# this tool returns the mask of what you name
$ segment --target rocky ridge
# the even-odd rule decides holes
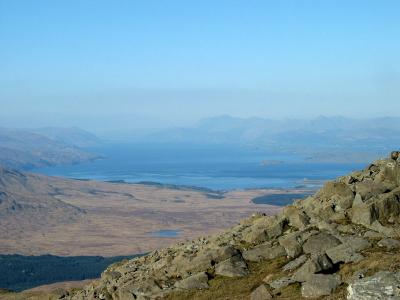
[[[146,256],[112,265],[104,271],[101,278],[81,290],[65,292],[59,297],[72,300],[91,299],[114,300],[145,299],[206,299],[211,296],[218,300],[218,295],[224,295],[226,299],[299,299],[303,298],[344,299],[400,299],[400,256],[397,250],[400,246],[400,152],[394,151],[389,158],[376,161],[363,170],[327,183],[316,194],[284,208],[280,214],[272,216],[255,215],[223,233],[155,251]],[[222,287],[230,287],[222,292],[216,290]],[[241,294],[231,294],[238,290]],[[242,289],[241,282],[246,282]]]

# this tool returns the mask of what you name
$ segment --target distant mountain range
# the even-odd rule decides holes
[[[319,117],[311,120],[301,119],[288,119],[278,120],[259,118],[239,118],[226,115],[201,120],[191,127],[165,129],[149,135],[124,139],[123,143],[158,143],[162,144],[173,143],[207,145],[225,145],[240,146],[260,149],[268,153],[294,153],[302,155],[309,161],[340,162],[366,162],[377,158],[394,149],[398,149],[400,142],[400,117],[391,117],[355,119],[340,117]],[[23,169],[64,164],[74,164],[92,160],[100,157],[86,149],[100,145],[103,141],[91,133],[76,127],[69,128],[47,127],[38,129],[16,129],[0,128],[0,165],[10,168]]]
[[[31,130],[0,128],[0,165],[11,168],[26,169],[37,167],[48,166],[60,164],[73,164],[94,159],[98,156],[81,148],[91,146],[100,143],[99,139],[93,135],[81,129],[75,128],[46,128]]]
[[[319,117],[311,120],[295,119],[276,120],[259,118],[240,118],[225,115],[201,120],[195,126],[184,128],[175,128],[161,131],[146,137],[145,141],[167,143],[222,144],[228,144],[262,148],[274,152],[295,152],[310,155],[310,159],[318,158],[324,160],[328,160],[334,156],[341,157],[345,153],[357,153],[356,157],[348,157],[352,161],[357,160],[358,154],[383,154],[400,145],[400,118],[392,117],[361,119],[353,119],[342,117]],[[369,160],[371,157],[363,157],[363,160]]]

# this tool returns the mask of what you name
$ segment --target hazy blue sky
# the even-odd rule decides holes
[[[131,128],[185,124],[206,116],[222,114],[279,118],[286,117],[310,117],[318,115],[374,116],[400,115],[400,1],[332,1],[233,1],[132,1],[79,1],[0,0],[0,126],[79,125],[90,129],[115,128]]]

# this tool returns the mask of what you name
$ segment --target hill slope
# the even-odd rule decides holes
[[[22,237],[27,238],[27,233],[32,232],[46,230],[56,225],[65,225],[73,223],[82,218],[85,214],[84,210],[55,198],[52,194],[54,190],[45,176],[27,174],[12,170],[5,169],[0,166],[0,239],[4,247],[8,244],[2,239],[10,239],[17,240]]]
[[[393,152],[390,158],[377,161],[364,170],[339,178],[335,181],[329,182],[316,194],[287,207],[280,213],[274,216],[257,215],[221,234],[210,236],[156,251],[143,257],[113,265],[104,271],[100,280],[89,285],[81,291],[70,291],[61,296],[67,299],[109,299],[118,300],[163,298],[170,299],[300,299],[304,298],[333,299],[399,299],[400,272],[400,240],[400,152]]]

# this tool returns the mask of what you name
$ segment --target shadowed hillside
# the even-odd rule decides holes
[[[47,180],[45,176],[26,174],[17,171],[0,168],[0,238],[11,238],[13,234],[17,234],[14,238],[18,238],[19,234],[29,229],[29,231],[40,231],[53,226],[62,224],[66,225],[77,221],[85,214],[84,210],[72,205],[57,199],[53,195],[54,189]]]

